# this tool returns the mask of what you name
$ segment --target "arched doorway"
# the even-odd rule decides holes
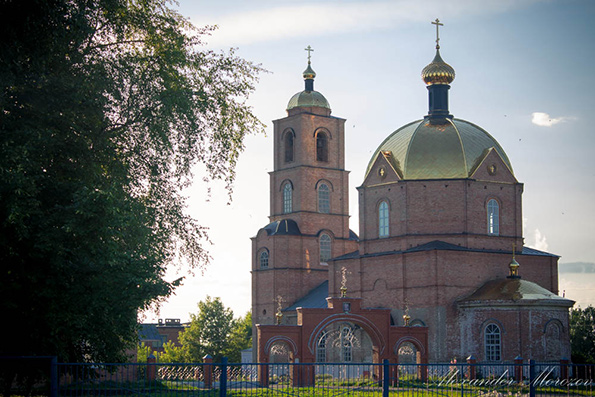
[[[294,362],[295,359],[294,352],[288,341],[280,339],[271,343],[268,353],[268,362],[270,363],[268,372],[269,382],[273,383],[282,384],[284,383],[291,384],[293,368],[290,364]]]
[[[327,376],[349,378],[356,378],[369,377],[372,369],[369,364],[373,362],[373,343],[369,334],[358,324],[348,321],[338,321],[327,325],[317,337],[315,357],[317,365],[316,372],[316,376]],[[325,365],[325,363],[341,363],[346,365]],[[354,365],[359,363],[365,363],[368,365]]]

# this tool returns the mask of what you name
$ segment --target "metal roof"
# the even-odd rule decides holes
[[[480,162],[488,153],[491,147],[497,152],[512,173],[512,166],[505,152],[496,140],[487,132],[473,123],[460,119],[448,119],[442,124],[431,124],[429,119],[418,120],[399,128],[383,141],[373,154],[367,168],[366,175],[370,172],[374,162],[379,153],[384,153],[393,166],[405,180],[434,179],[449,179],[468,178]]]

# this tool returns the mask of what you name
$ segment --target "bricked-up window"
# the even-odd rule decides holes
[[[495,324],[489,324],[485,329],[485,355],[486,361],[500,361],[501,357],[501,332],[499,327]]]
[[[265,248],[260,254],[259,258],[260,268],[263,269],[268,269],[269,265],[269,254],[267,250]]]
[[[332,241],[330,236],[326,234],[322,234],[320,237],[319,243],[320,247],[320,262],[322,263],[326,263],[332,256]]]
[[[327,360],[327,336],[326,332],[321,335],[317,345],[316,356],[316,361],[319,362],[326,362]]]
[[[325,132],[318,132],[316,135],[316,147],[317,161],[328,162],[328,138]]]
[[[294,137],[293,133],[294,132],[288,131],[285,136],[285,141],[284,145],[285,153],[285,162],[290,162],[294,161]]]
[[[292,212],[293,208],[292,207],[292,195],[293,191],[291,183],[287,182],[284,186],[283,191],[283,213],[288,213]]]
[[[494,199],[489,199],[487,206],[487,215],[488,235],[499,235],[499,206],[498,202]]]
[[[329,213],[330,211],[330,191],[329,187],[325,184],[320,184],[319,188],[318,189],[318,209],[320,213]]]
[[[379,206],[378,213],[379,237],[381,238],[389,236],[389,207],[387,201],[382,201]]]

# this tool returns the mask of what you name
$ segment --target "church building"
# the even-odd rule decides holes
[[[428,91],[429,114],[397,129],[381,142],[369,161],[363,181],[357,189],[359,204],[359,237],[349,227],[349,173],[345,168],[345,119],[333,116],[326,97],[314,90],[315,74],[308,55],[304,89],[289,99],[286,117],[274,121],[274,168],[270,175],[270,221],[252,239],[252,317],[255,328],[255,359],[272,362],[298,358],[303,362],[372,362],[386,357],[398,362],[408,352],[436,363],[474,356],[478,362],[508,362],[518,357],[551,362],[570,357],[568,310],[575,302],[558,295],[558,256],[525,246],[522,234],[522,202],[523,184],[516,179],[510,159],[494,137],[477,125],[449,114],[448,93],[456,71],[441,58],[437,37],[435,58],[421,72]]]

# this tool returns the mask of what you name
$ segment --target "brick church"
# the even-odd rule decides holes
[[[359,204],[359,236],[349,229],[349,173],[345,168],[345,119],[333,116],[326,97],[314,90],[315,73],[309,61],[303,74],[306,88],[289,99],[286,117],[274,121],[274,169],[270,174],[270,222],[252,238],[252,316],[255,327],[254,360],[277,362],[299,359],[303,362],[370,362],[388,358],[395,362],[424,357],[427,362],[442,362],[474,356],[480,362],[512,361],[516,357],[551,362],[570,357],[568,311],[574,302],[558,295],[558,256],[524,246],[522,232],[522,202],[523,184],[516,179],[510,159],[494,137],[477,125],[449,114],[448,93],[456,72],[441,57],[437,37],[435,59],[421,71],[429,96],[429,114],[397,129],[380,144],[369,161],[364,179],[357,188]]]

